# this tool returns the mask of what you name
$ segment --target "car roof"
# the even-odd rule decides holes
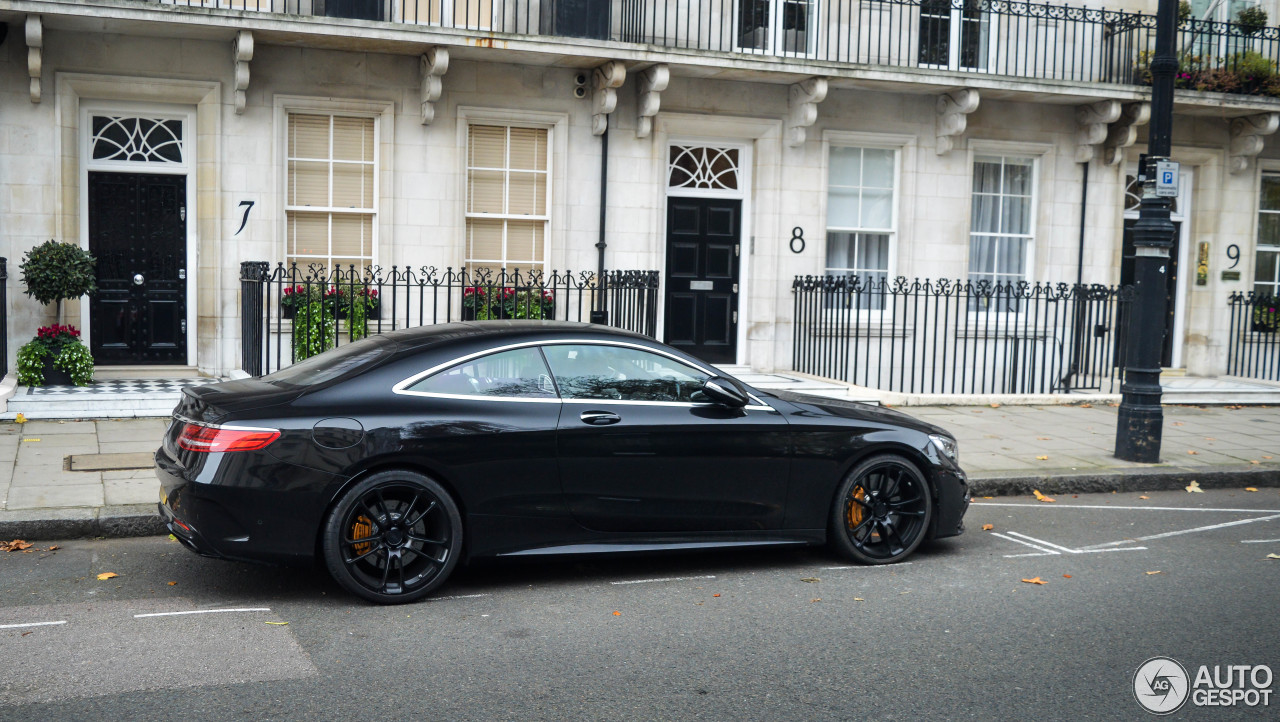
[[[580,337],[584,339],[617,338],[653,342],[651,338],[638,333],[603,325],[579,322],[528,320],[488,320],[436,324],[399,330],[382,334],[389,341],[394,343],[403,350],[418,350],[442,344],[508,338],[519,338],[523,340],[558,339],[569,337]]]

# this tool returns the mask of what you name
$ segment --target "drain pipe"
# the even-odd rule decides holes
[[[1076,298],[1076,308],[1070,367],[1059,382],[1062,387],[1067,388],[1072,378],[1080,373],[1082,347],[1081,340],[1085,330],[1085,310],[1080,295],[1083,284],[1083,264],[1085,248],[1087,204],[1087,198],[1089,179],[1089,161],[1082,164],[1083,173],[1077,261]]]
[[[605,252],[607,247],[606,236],[607,204],[607,185],[609,134],[609,114],[604,115],[605,129],[601,136],[600,199],[598,240],[596,244],[598,255],[597,275],[599,292],[597,293],[595,306],[590,315],[590,321],[594,324],[607,324],[607,289],[605,285]]]

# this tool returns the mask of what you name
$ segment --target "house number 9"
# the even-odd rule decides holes
[[[1240,257],[1240,250],[1237,244],[1231,244],[1227,247],[1226,254],[1228,259],[1233,261],[1232,265],[1228,267],[1233,269],[1238,265]]]

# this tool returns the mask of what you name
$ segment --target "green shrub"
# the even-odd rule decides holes
[[[1250,36],[1254,35],[1266,27],[1268,19],[1267,13],[1260,6],[1254,5],[1243,9],[1238,13],[1235,21],[1241,33],[1246,36]]]
[[[50,240],[28,251],[20,265],[27,294],[43,304],[55,303],[59,321],[61,300],[78,298],[83,295],[96,293],[96,262],[93,256],[77,245]]]

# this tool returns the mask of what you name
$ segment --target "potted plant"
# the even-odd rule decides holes
[[[1253,36],[1266,27],[1268,19],[1267,13],[1260,6],[1254,5],[1240,10],[1236,18],[1236,22],[1239,32],[1245,36]]]
[[[514,289],[504,289],[503,304],[503,317],[507,318],[540,320],[554,318],[554,298],[552,292],[534,288],[516,292]]]
[[[92,355],[80,339],[80,333],[74,326],[55,324],[39,328],[35,338],[20,348],[17,355],[18,382],[28,386],[55,385],[87,385],[92,379],[94,368]]]
[[[55,304],[55,319],[61,321],[61,301],[96,293],[96,262],[93,256],[77,245],[50,240],[28,251],[20,265],[27,294],[45,305]],[[46,378],[46,360],[52,376],[59,368],[69,375],[71,384],[86,385],[92,380],[93,360],[89,351],[79,339],[79,330],[56,323],[52,326],[41,327],[34,339],[19,350],[19,381],[27,385],[40,385],[52,382]]]
[[[463,288],[462,307],[462,321],[477,320],[486,320],[494,317],[491,309],[486,290],[480,286],[471,286]]]
[[[285,286],[282,290],[280,300],[281,318],[286,319],[293,319],[297,308],[306,304],[307,289],[301,284]]]
[[[1253,310],[1252,317],[1252,331],[1257,332],[1274,333],[1280,326],[1280,299],[1264,297],[1258,301]]]

